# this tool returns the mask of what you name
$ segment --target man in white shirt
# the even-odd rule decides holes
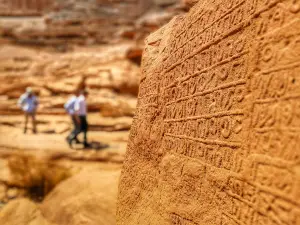
[[[19,98],[18,105],[23,111],[25,115],[24,135],[27,131],[28,118],[31,117],[32,121],[33,133],[36,133],[36,111],[39,103],[37,98],[30,87],[28,87],[27,89],[26,87],[26,92]]]
[[[80,129],[76,132],[70,137],[69,142],[69,143],[72,148],[72,142],[76,139],[78,135],[82,132],[84,133],[84,147],[86,148],[90,147],[90,146],[87,141],[88,124],[87,119],[87,105],[86,100],[88,96],[88,92],[84,90],[80,92],[80,95],[75,102],[74,108],[75,112],[75,118],[77,122],[79,125]]]
[[[80,129],[79,124],[76,119],[75,114],[75,101],[76,103],[78,96],[79,98],[79,91],[76,91],[74,95],[65,103],[64,107],[66,111],[71,118],[71,120],[73,124],[73,129],[66,139],[69,144],[69,142],[71,137],[73,137],[79,130]],[[79,141],[76,136],[75,140],[77,144],[81,142]]]

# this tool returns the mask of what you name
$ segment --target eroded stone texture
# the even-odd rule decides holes
[[[300,0],[211,0],[198,2],[185,17],[177,17],[166,26],[150,36],[147,40],[143,63],[143,72],[140,89],[137,113],[132,127],[126,160],[120,184],[118,219],[118,225],[168,224],[179,225],[273,225],[277,224],[300,225],[300,46]]]

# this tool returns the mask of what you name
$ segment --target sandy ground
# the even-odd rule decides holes
[[[23,134],[23,116],[19,115],[15,116],[0,115],[0,149],[25,150],[33,150],[66,151],[83,150],[81,145],[74,145],[74,149],[71,150],[65,139],[70,131],[71,125],[67,116],[45,116],[43,115],[38,117],[39,125],[37,126],[38,132],[37,134],[33,134],[29,128],[27,134]],[[97,130],[94,129],[88,133],[88,140],[92,143],[95,150],[101,150],[117,152],[121,154],[125,153],[129,131],[117,131],[111,132],[101,131],[101,127]],[[108,122],[120,120],[119,118],[113,119],[102,118],[98,117],[98,121],[102,120],[102,124],[110,124]],[[96,118],[90,117],[91,123],[91,127],[94,127]],[[63,131],[59,133],[55,132],[56,129]],[[81,134],[78,139],[82,139]]]
[[[130,126],[131,118],[102,118],[98,115],[90,115],[89,118],[92,129],[88,134],[89,142],[92,143],[92,148],[84,150],[82,144],[74,145],[73,149],[70,148],[65,139],[70,131],[71,125],[68,116],[56,115],[58,116],[38,115],[38,133],[34,135],[30,129],[27,134],[23,134],[23,115],[6,116],[2,115],[0,117],[0,190],[0,205],[0,209],[9,202],[15,199],[22,198],[24,195],[17,194],[10,196],[11,190],[15,190],[17,185],[17,190],[24,190],[28,184],[27,176],[34,176],[35,172],[44,176],[49,176],[50,181],[56,183],[57,172],[65,171],[73,176],[83,171],[89,170],[94,171],[112,172],[112,174],[121,170],[125,154],[129,131],[127,127],[124,131],[117,131],[109,132],[100,130],[113,128],[114,129],[119,126],[123,127]],[[43,168],[46,168],[46,174],[44,174]],[[78,136],[80,140],[84,137]],[[98,181],[95,177],[93,181]]]

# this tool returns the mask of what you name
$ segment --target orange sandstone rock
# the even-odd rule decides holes
[[[51,192],[44,201],[41,208],[43,214],[47,220],[58,225],[67,225],[71,224],[76,225],[116,225],[115,219],[117,188],[120,172],[118,171],[102,171],[94,170],[90,171],[88,170],[80,173],[62,183]]]
[[[27,199],[23,198],[15,200],[12,201],[3,208],[0,213],[0,221],[2,225],[54,225],[56,224],[50,223],[43,217],[43,216],[38,206],[34,203]]]
[[[214,1],[199,1],[186,16],[173,19],[169,24],[148,37],[143,58],[143,64],[137,112],[132,127],[126,158],[119,188],[119,199],[117,215],[117,225],[155,225],[159,224],[188,225],[235,225],[300,224],[300,175],[299,171],[300,157],[300,91],[300,19],[300,2],[287,0],[258,1],[250,0],[218,0]]]

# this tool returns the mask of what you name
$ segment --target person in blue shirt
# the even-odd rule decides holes
[[[39,104],[38,99],[34,94],[32,88],[28,87],[27,89],[26,87],[26,92],[19,98],[18,105],[23,111],[25,115],[25,119],[24,134],[26,134],[27,130],[27,126],[29,118],[30,116],[32,120],[33,133],[35,133],[37,132],[36,127],[36,112],[38,105]]]
[[[79,124],[75,114],[75,104],[79,96],[79,92],[78,91],[65,103],[64,107],[66,111],[71,118],[71,120],[73,124],[73,129],[66,139],[66,140],[71,146],[70,142],[72,141],[70,141],[72,137],[75,137],[75,141],[77,144],[80,143],[76,135],[79,132],[80,128],[80,124]]]

